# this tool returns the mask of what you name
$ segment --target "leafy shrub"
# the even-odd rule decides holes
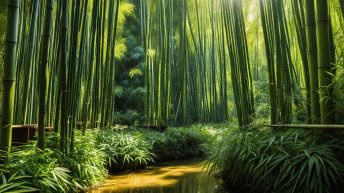
[[[13,192],[27,192],[38,191],[46,193],[69,192],[78,192],[81,190],[85,190],[93,186],[98,185],[102,182],[107,175],[105,164],[105,156],[103,152],[97,149],[92,132],[87,131],[83,137],[80,131],[75,131],[74,151],[67,156],[57,150],[49,149],[42,150],[38,149],[34,143],[18,148],[14,148],[6,159],[2,170],[0,170],[0,175],[3,181],[0,187],[0,192],[7,192],[10,190]],[[47,144],[51,147],[56,146],[55,141],[57,136],[52,135],[47,138]]]
[[[106,164],[105,153],[98,149],[96,145],[95,140],[93,135],[94,133],[90,131],[85,132],[84,137],[79,130],[75,132],[74,148],[73,153],[69,156],[60,161],[71,171],[71,175],[80,186],[79,189],[86,190],[90,187],[100,185],[104,181],[107,174]]]
[[[115,124],[126,125],[133,125],[141,119],[142,115],[140,115],[137,111],[133,110],[128,110],[125,112],[116,112],[113,119]]]
[[[76,192],[78,187],[80,187],[75,180],[71,177],[70,172],[67,168],[60,166],[58,158],[64,156],[58,151],[47,149],[43,151],[37,148],[33,145],[28,145],[23,148],[13,151],[9,154],[8,159],[5,165],[5,169],[12,174],[21,171],[23,175],[32,177],[31,179],[27,179],[28,182],[35,185],[40,191],[48,193],[53,192],[63,192],[67,191],[72,192]]]
[[[113,171],[118,171],[130,169],[138,169],[146,166],[156,161],[170,161],[203,156],[208,151],[212,138],[214,137],[213,128],[196,125],[191,126],[187,128],[169,128],[163,133],[147,129],[131,128],[118,125],[110,129],[97,130],[97,143],[100,149],[105,152],[108,164]]]
[[[210,129],[206,127],[196,126],[195,125],[190,127],[184,128],[168,128],[164,134],[158,135],[160,134],[151,135],[150,139],[153,145],[153,151],[156,156],[158,161],[169,161],[197,157],[203,156],[207,150],[206,148],[213,136],[210,131]]]
[[[32,177],[30,176],[23,175],[19,170],[11,175],[6,174],[5,171],[0,171],[0,193],[11,192],[20,192],[24,193],[29,192],[34,192],[38,190],[38,189],[35,188],[34,185],[29,182],[29,179]],[[0,165],[0,167],[5,167],[1,165]]]
[[[119,171],[129,169],[135,169],[147,166],[149,163],[153,162],[154,155],[151,149],[151,145],[146,141],[141,132],[130,131],[124,130],[109,129],[105,129],[97,132],[97,143],[99,147],[105,154],[109,165],[111,169],[115,171]]]
[[[344,165],[338,157],[338,151],[343,151],[343,142],[337,139],[331,139],[323,141],[315,138],[312,134],[308,132],[291,130],[286,132],[260,131],[247,131],[231,130],[215,147],[209,163],[209,169],[213,174],[221,176],[227,185],[234,187],[246,187],[252,191],[263,192],[307,192],[311,193],[338,192],[342,192],[340,187],[343,185]]]

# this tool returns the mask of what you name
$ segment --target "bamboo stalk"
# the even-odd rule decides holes
[[[19,0],[8,0],[7,3],[8,14],[7,19],[7,29],[5,47],[4,70],[3,82],[2,105],[2,114],[0,132],[0,148],[8,152],[10,151],[12,136],[12,127],[14,104],[16,77],[17,57],[16,59],[17,47],[18,28],[19,12]]]
[[[46,111],[47,89],[47,69],[49,49],[52,22],[54,1],[50,0],[46,2],[45,22],[44,25],[43,34],[41,54],[40,69],[40,76],[39,80],[40,84],[39,91],[39,106],[38,129],[38,141],[37,145],[40,149],[44,150],[45,146],[45,121]]]

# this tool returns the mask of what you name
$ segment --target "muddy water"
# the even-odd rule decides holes
[[[187,160],[189,161],[176,162],[150,167],[144,170],[130,173],[126,173],[112,176],[110,176],[102,187],[96,190],[93,190],[88,193],[228,193],[222,189],[220,182],[207,174],[203,168],[204,164],[198,160]]]

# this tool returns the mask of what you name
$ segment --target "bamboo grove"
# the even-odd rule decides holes
[[[253,3],[255,9],[244,7],[247,1],[231,0],[79,0],[7,0],[7,30],[3,69],[2,112],[1,116],[0,147],[7,149],[11,146],[11,124],[38,124],[38,146],[43,150],[45,145],[45,127],[52,127],[59,134],[58,149],[67,154],[73,153],[74,137],[74,129],[81,124],[83,129],[96,127],[103,128],[114,124],[113,117],[116,111],[116,77],[119,73],[118,63],[124,52],[122,34],[126,18],[134,12],[133,4],[137,5],[135,18],[140,22],[139,38],[144,49],[145,111],[147,125],[183,125],[198,122],[225,122],[236,116],[239,124],[243,128],[252,122],[257,114],[257,108],[260,104],[255,93],[258,81],[266,85],[268,93],[269,115],[272,124],[285,124],[294,122],[293,112],[298,109],[306,109],[305,117],[302,121],[315,124],[335,124],[333,78],[336,73],[335,68],[342,50],[341,46],[334,43],[340,29],[338,24],[343,22],[343,1],[327,0],[258,0]],[[253,16],[254,21],[246,19]]]
[[[268,86],[271,123],[276,124],[293,123],[293,109],[306,109],[305,123],[335,124],[335,115],[333,87],[334,65],[336,58],[333,29],[330,17],[330,4],[337,9],[332,15],[338,17],[336,13],[341,11],[338,4],[343,2],[305,0],[301,1],[285,1],[261,0],[251,3],[244,1],[224,1],[220,0],[208,1],[197,0],[187,1],[180,0],[168,1],[164,0],[150,1],[142,1],[140,9],[141,13],[142,34],[146,51],[146,81],[147,91],[146,110],[149,122],[153,124],[182,124],[196,122],[221,122],[227,120],[230,116],[228,100],[232,101],[235,105],[238,122],[241,126],[247,125],[254,119],[256,106],[255,102],[253,74],[257,77],[262,73],[267,73],[267,76],[261,75],[261,81],[265,81]],[[256,41],[264,42],[258,52],[258,42],[253,48],[248,43],[246,20],[254,13],[243,13],[248,9],[257,13]],[[264,52],[265,72],[258,72],[257,59],[251,59],[253,51],[258,59],[260,52]],[[256,6],[252,9],[243,7],[243,3]]]
[[[120,0],[100,1],[78,0],[74,1],[34,0],[8,1],[8,31],[6,41],[6,54],[3,95],[4,96],[1,136],[1,147],[10,147],[11,124],[31,124],[38,123],[38,146],[44,150],[45,127],[53,127],[55,132],[60,133],[60,150],[68,154],[73,148],[73,130],[78,122],[84,122],[83,127],[102,127],[112,124],[111,117],[114,111],[114,78],[117,52],[115,46],[116,40],[121,38],[115,34],[122,28],[126,16],[132,11],[132,5]]]

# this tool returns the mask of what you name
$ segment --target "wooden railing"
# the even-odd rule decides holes
[[[292,128],[309,129],[314,129],[329,130],[333,129],[336,130],[340,130],[344,129],[344,125],[326,125],[308,124],[265,124],[260,126],[264,127],[279,128]]]

